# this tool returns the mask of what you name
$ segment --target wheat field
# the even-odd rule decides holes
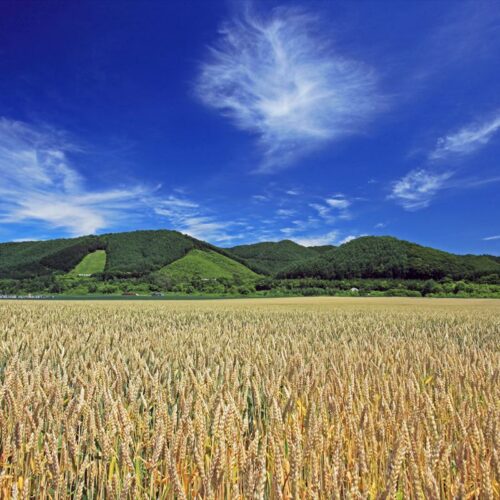
[[[500,498],[500,300],[348,299],[326,298],[224,301],[98,302],[0,302],[0,498],[124,498],[274,498],[430,498]]]

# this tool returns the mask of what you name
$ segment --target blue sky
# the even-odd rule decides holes
[[[0,3],[0,241],[40,239],[127,230],[173,228],[222,246],[269,240],[291,239],[307,245],[337,244],[361,235],[390,235],[458,253],[500,253],[500,5],[499,1],[289,2],[172,1],[168,2],[23,2],[4,0]]]

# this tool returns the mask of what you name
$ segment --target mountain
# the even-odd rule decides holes
[[[293,264],[278,273],[278,277],[285,278],[310,278],[333,279],[368,278],[423,279],[440,279],[446,276],[455,279],[461,279],[465,278],[474,279],[481,276],[500,272],[500,263],[497,258],[491,256],[457,255],[386,236],[382,237],[369,236],[358,238],[319,255]]]
[[[318,247],[304,247],[290,240],[284,240],[279,242],[266,242],[237,246],[227,249],[228,254],[239,259],[248,267],[258,273],[272,275],[280,272],[288,268],[293,264],[301,262],[307,259],[315,258],[327,249],[332,250],[334,246]]]
[[[81,237],[77,238],[0,244],[0,279],[32,279],[65,275],[74,279],[91,274],[100,276],[106,280],[136,278],[156,275],[173,280],[188,282],[201,279],[254,280],[263,275],[284,279],[293,278],[348,279],[352,278],[439,279],[445,277],[474,280],[482,276],[500,274],[500,258],[491,256],[457,255],[426,247],[391,237],[362,237],[338,246],[305,247],[289,240],[244,245],[223,249],[175,231],[165,230],[149,230]]]
[[[104,272],[108,274],[146,274],[159,269],[183,257],[192,249],[212,250],[223,254],[227,252],[176,231],[162,230],[141,231],[107,234],[99,236],[88,236],[76,238],[0,244],[0,278],[24,278],[70,272],[89,254],[98,250],[105,251],[105,261]]]

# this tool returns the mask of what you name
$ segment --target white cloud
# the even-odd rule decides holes
[[[340,209],[346,209],[351,205],[350,201],[344,198],[339,197],[337,198],[330,198],[325,200],[328,205],[333,208]]]
[[[269,201],[269,197],[268,197],[264,195],[256,194],[258,195],[253,195],[252,198],[254,201],[261,202]]]
[[[298,230],[296,227],[284,227],[286,228],[281,228],[280,231],[282,233],[288,237],[289,237],[295,234]]]
[[[339,244],[342,244],[347,243],[353,240],[363,236],[366,236],[366,234],[363,234],[359,235],[349,235],[345,237],[340,241],[339,240]]]
[[[89,190],[85,184],[85,180],[71,163],[69,158],[77,149],[67,141],[62,133],[46,127],[40,128],[2,118],[0,122],[0,224],[34,224],[41,223],[52,229],[59,229],[73,236],[96,233],[101,230],[111,228],[119,223],[128,225],[136,214],[147,217],[150,210],[168,219],[172,227],[200,239],[222,242],[240,238],[238,234],[231,236],[226,232],[238,223],[221,222],[205,211],[198,203],[189,199],[179,190],[161,199],[156,191],[139,186],[131,186],[101,190]]]
[[[500,235],[492,235],[494,236],[484,237],[483,240],[486,241],[498,240],[500,239]]]
[[[239,222],[234,222],[222,221],[210,214],[197,203],[185,197],[169,196],[164,199],[158,199],[154,200],[154,211],[156,214],[166,218],[172,227],[197,239],[206,240],[216,243],[226,243],[235,240],[241,239],[242,235],[238,233],[229,234],[228,230],[243,225]]]
[[[352,203],[342,194],[337,194],[323,200],[323,203],[310,203],[309,206],[318,212],[318,213],[326,222],[331,223],[335,222],[338,219],[350,219],[351,215],[348,210]]]
[[[85,186],[85,181],[68,159],[68,155],[79,150],[67,141],[63,133],[47,127],[38,128],[25,123],[1,118],[0,123],[0,222],[4,224],[25,224],[42,223],[51,228],[60,229],[74,236],[92,233],[111,226],[127,216],[142,203],[142,197],[148,194],[145,188],[138,186],[96,191],[88,190]]]
[[[279,209],[276,211],[276,215],[280,217],[288,217],[292,216],[296,214],[296,210],[292,209]]]
[[[332,245],[336,243],[339,234],[337,230],[333,230],[324,234],[315,236],[294,238],[294,241],[299,244],[305,246],[313,246]]]
[[[463,155],[471,153],[486,145],[500,129],[500,113],[488,120],[471,124],[450,135],[438,139],[436,147],[430,154],[430,158],[435,160],[444,158],[453,155]]]
[[[317,211],[318,215],[322,218],[327,222],[331,223],[335,222],[336,218],[336,217],[332,216],[330,207],[323,205],[319,203],[311,203],[308,205],[312,208]]]
[[[11,240],[14,242],[18,243],[25,242],[40,241],[40,239],[35,237],[31,237],[33,238],[18,238]]]
[[[199,204],[189,200],[180,198],[176,196],[170,195],[163,201],[171,207],[186,208],[190,208],[195,209],[199,207]]]
[[[423,169],[418,169],[409,172],[408,174],[394,183],[392,188],[392,192],[389,198],[394,199],[406,209],[413,211],[427,207],[439,191],[447,187],[447,182],[452,176],[453,172],[436,173]]]
[[[265,18],[260,18],[247,11],[222,27],[218,44],[211,48],[209,58],[201,65],[201,73],[196,85],[196,93],[205,104],[220,111],[231,119],[239,128],[256,134],[263,153],[263,159],[259,172],[270,172],[286,167],[303,154],[331,140],[357,132],[380,106],[381,101],[376,92],[376,79],[373,70],[358,62],[345,58],[336,51],[322,33],[322,28],[317,17],[294,8],[279,8]]]

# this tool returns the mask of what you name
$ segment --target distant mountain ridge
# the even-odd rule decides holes
[[[239,258],[248,267],[258,273],[271,275],[283,271],[292,265],[303,260],[315,258],[325,251],[325,248],[334,249],[334,246],[320,247],[306,247],[294,242],[290,240],[284,240],[277,242],[263,242],[252,244],[236,246],[232,248],[227,249],[228,253],[234,257]]]
[[[183,272],[189,275],[192,264],[194,275],[204,278],[204,268],[211,278],[219,273],[223,276],[250,277],[258,275],[271,276],[284,279],[291,278],[345,279],[354,278],[440,279],[446,276],[456,279],[474,279],[485,275],[500,274],[500,257],[485,255],[457,255],[387,236],[375,236],[361,237],[339,246],[306,247],[289,240],[241,245],[230,248],[220,248],[176,231],[166,230],[148,230],[64,239],[0,244],[0,279],[19,279],[53,275],[70,272],[90,253],[100,250],[106,253],[103,274],[109,276],[141,276],[160,271],[175,262],[180,262],[165,274]]]
[[[325,279],[374,278],[409,279],[441,279],[447,276],[454,279],[474,279],[486,275],[498,273],[500,269],[498,258],[486,255],[457,255],[387,236],[368,236],[355,239],[331,250],[323,253],[319,256],[297,263],[278,273],[278,277],[285,278],[300,278],[311,277]]]

